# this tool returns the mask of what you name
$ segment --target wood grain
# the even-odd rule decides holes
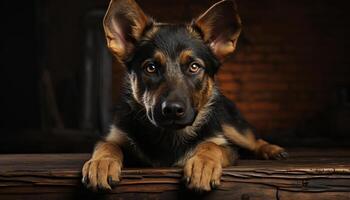
[[[195,194],[186,190],[181,182],[182,169],[170,168],[124,169],[122,173],[122,181],[113,191],[106,193],[93,193],[85,189],[80,182],[81,176],[81,168],[84,162],[91,155],[85,154],[45,154],[13,155],[0,155],[0,199],[57,199],[177,199],[181,198],[226,199],[277,199],[281,200],[294,199],[350,199],[350,153],[349,149],[317,150],[293,149],[289,160],[282,161],[240,160],[238,165],[224,169],[221,186],[215,191],[205,194]]]

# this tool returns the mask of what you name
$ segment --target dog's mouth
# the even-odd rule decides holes
[[[193,124],[194,120],[194,118],[191,120],[187,122],[180,120],[168,120],[166,119],[156,120],[152,118],[148,117],[150,121],[154,126],[159,127],[165,129],[177,130],[182,129]]]
[[[197,114],[195,111],[184,118],[179,120],[169,119],[165,119],[163,118],[158,121],[157,122],[157,126],[161,127],[161,128],[173,130],[178,130],[183,129],[188,126],[192,126],[194,122],[197,115]]]
[[[166,120],[168,121],[164,121],[160,123],[159,122],[159,126],[165,129],[172,129],[177,130],[185,128],[187,126],[188,126],[192,125],[192,121],[191,123],[178,123],[177,121],[173,120]]]

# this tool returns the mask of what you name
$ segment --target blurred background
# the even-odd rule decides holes
[[[113,103],[117,100],[124,71],[113,59],[105,47],[105,41],[102,29],[102,19],[108,5],[108,0],[34,0],[18,1],[2,0],[1,4],[1,66],[0,70],[1,96],[0,153],[81,152],[91,152],[95,141],[108,130]],[[231,99],[235,101],[244,115],[256,128],[259,134],[271,141],[287,146],[316,147],[333,147],[350,146],[350,71],[349,42],[350,28],[348,6],[347,1],[321,0],[297,0],[291,1],[269,0],[236,0],[243,23],[243,33],[237,51],[222,67],[217,80],[224,93]],[[217,1],[211,0],[136,0],[146,13],[162,22],[189,22]]]

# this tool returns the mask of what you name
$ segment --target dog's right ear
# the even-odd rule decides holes
[[[241,21],[237,11],[236,3],[232,0],[222,0],[211,7],[204,13],[194,21],[193,25],[197,28],[202,32],[204,41],[206,42],[216,56],[222,61],[230,54],[235,50],[237,41],[241,31]]]
[[[135,43],[139,40],[145,28],[152,23],[151,19],[147,17],[141,9],[134,0],[111,0],[103,22],[104,29],[107,41],[107,46],[117,58],[121,61],[125,60],[134,48]]]

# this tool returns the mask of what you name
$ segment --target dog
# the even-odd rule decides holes
[[[238,157],[238,149],[245,149],[264,159],[279,159],[284,158],[288,155],[283,148],[269,143],[256,137],[252,127],[242,116],[235,105],[221,93],[215,83],[215,77],[222,63],[228,55],[234,52],[241,29],[241,22],[235,2],[230,0],[223,0],[215,4],[189,24],[176,24],[160,23],[147,16],[141,9],[134,0],[111,0],[103,22],[108,47],[112,53],[126,68],[125,87],[115,111],[115,116],[109,134],[97,144],[90,160],[85,163],[82,170],[82,182],[94,190],[109,190],[120,181],[120,176],[123,165],[130,166],[147,166],[156,167],[175,166],[183,168],[183,177],[189,189],[199,191],[209,191],[220,185],[220,180],[223,168],[234,164]]]

